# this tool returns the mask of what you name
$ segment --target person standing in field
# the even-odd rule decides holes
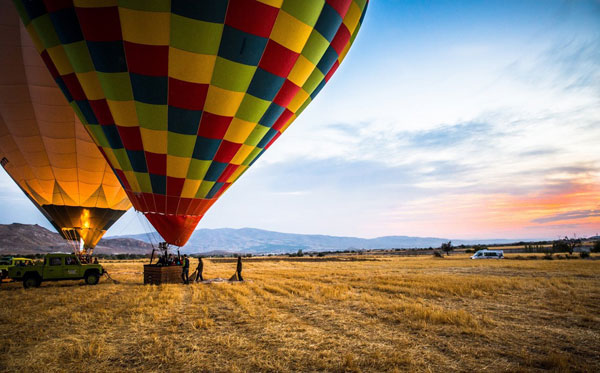
[[[237,266],[236,270],[237,276],[239,281],[243,281],[242,274],[242,263],[241,256],[238,256],[237,262]]]
[[[203,273],[203,262],[202,257],[198,257],[198,264],[196,269],[196,273],[197,272],[195,281],[197,282],[204,281],[202,273]]]
[[[182,279],[184,284],[189,284],[189,267],[190,263],[188,258],[186,253],[186,255],[184,255],[182,265]]]

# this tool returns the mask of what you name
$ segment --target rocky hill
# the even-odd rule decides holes
[[[31,254],[53,252],[72,252],[73,246],[65,240],[58,234],[38,225],[33,225],[14,223],[13,224],[5,225],[0,224],[0,254]],[[121,253],[146,254],[151,252],[152,246],[148,243],[132,238],[103,238],[96,247],[95,252],[105,254],[117,254]]]

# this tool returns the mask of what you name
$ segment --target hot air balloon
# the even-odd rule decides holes
[[[135,209],[144,213],[166,242],[179,246],[184,245],[202,217],[211,206],[265,151],[288,127],[327,83],[346,55],[360,28],[369,0],[214,0],[210,1],[164,0],[159,1],[91,0],[60,1],[16,0],[15,4],[45,63],[120,180]]]
[[[71,242],[79,253],[90,253],[106,231],[131,205],[114,174],[52,78],[21,23],[11,1],[3,0],[0,4],[0,105],[0,155],[1,165],[23,191],[63,237]]]

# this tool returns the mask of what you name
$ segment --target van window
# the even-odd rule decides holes
[[[488,252],[484,254],[486,255],[484,256],[491,256],[489,257],[496,256],[497,256],[497,253],[495,252]]]
[[[60,266],[62,264],[61,257],[52,257],[49,262],[50,266]]]

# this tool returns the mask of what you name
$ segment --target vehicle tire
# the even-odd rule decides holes
[[[99,274],[95,272],[93,272],[85,275],[85,280],[86,284],[91,285],[96,285],[99,281]]]
[[[23,287],[26,289],[33,287],[39,287],[41,283],[40,279],[36,276],[27,276],[23,278]]]

